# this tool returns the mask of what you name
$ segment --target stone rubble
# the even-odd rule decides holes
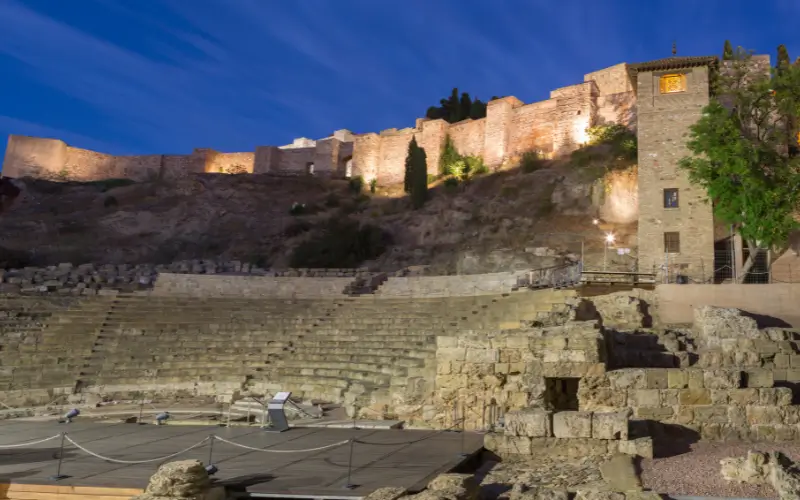
[[[725,480],[751,484],[770,484],[779,496],[780,500],[797,500],[800,496],[800,465],[793,462],[780,452],[765,453],[749,451],[745,457],[734,457],[721,460],[721,474]]]
[[[143,494],[135,496],[130,500],[225,500],[224,487],[214,487],[204,467],[203,463],[197,460],[183,460],[163,464],[150,479],[148,484]]]

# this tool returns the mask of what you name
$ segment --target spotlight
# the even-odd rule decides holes
[[[75,418],[80,415],[80,411],[77,409],[73,408],[64,416],[63,420],[60,420],[59,423],[72,423],[72,419]]]
[[[205,467],[206,473],[210,476],[212,476],[217,473],[219,469],[213,464],[210,464]]]
[[[169,412],[162,412],[156,416],[156,424],[159,425],[163,425],[167,420],[171,418]]]
[[[614,234],[610,233],[607,233],[605,239],[606,242],[609,243],[614,243],[615,239],[615,238]]]
[[[599,220],[595,218],[595,219],[592,220],[593,225],[597,225],[599,224]]]

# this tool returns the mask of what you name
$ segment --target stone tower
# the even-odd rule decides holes
[[[678,161],[689,153],[685,145],[689,128],[700,118],[703,107],[709,103],[710,73],[718,65],[716,56],[702,57],[672,57],[629,66],[634,87],[637,93],[638,117],[638,163],[639,215],[638,240],[640,272],[657,271],[659,281],[667,271],[672,282],[680,275],[696,280],[708,279],[714,274],[714,223],[711,204],[705,202],[706,194],[703,188],[691,185],[686,174],[678,166]]]

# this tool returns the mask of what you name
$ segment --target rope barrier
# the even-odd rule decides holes
[[[197,443],[187,448],[175,453],[166,456],[153,459],[134,461],[120,460],[104,456],[87,449],[76,442],[67,435],[65,435],[66,440],[80,450],[90,455],[105,461],[123,464],[139,464],[156,462],[171,458],[187,452],[204,445],[210,438],[210,436]]]
[[[270,453],[300,453],[318,451],[341,446],[350,442],[350,439],[323,446],[314,448],[295,450],[278,450],[258,448],[248,446],[233,442],[215,435],[215,440],[219,441],[248,450]]]
[[[62,434],[58,434],[53,436],[36,441],[26,442],[17,444],[5,445],[0,445],[0,449],[6,449],[22,447],[26,446],[30,446],[43,443],[55,439],[60,438]]]
[[[429,435],[415,440],[398,442],[388,443],[371,442],[354,439],[353,438],[353,442],[359,444],[377,446],[389,446],[408,445],[417,443],[426,440],[453,429],[460,425],[461,421],[459,422],[447,428],[440,430]]]

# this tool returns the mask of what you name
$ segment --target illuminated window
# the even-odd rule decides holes
[[[686,91],[686,74],[667,74],[669,75],[662,75],[659,79],[660,94],[666,94],[682,92]]]
[[[676,188],[663,189],[664,201],[664,208],[679,208],[679,190]]]
[[[664,232],[664,253],[680,253],[680,237],[679,232]]]

